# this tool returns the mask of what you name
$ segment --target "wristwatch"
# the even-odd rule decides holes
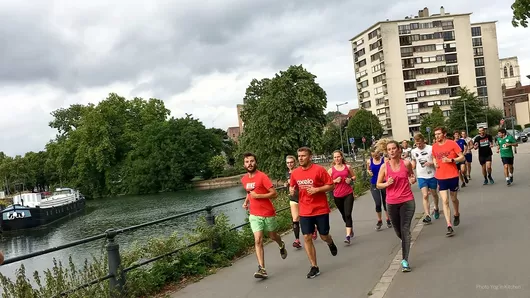
[[[453,157],[451,160],[454,164],[455,161]]]

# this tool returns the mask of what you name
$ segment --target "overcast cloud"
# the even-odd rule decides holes
[[[153,1],[28,1],[0,0],[0,101],[2,114],[0,118],[0,150],[10,155],[41,150],[56,132],[47,126],[53,110],[76,103],[98,103],[112,91],[129,98],[137,96],[147,98],[154,97],[163,99],[175,118],[190,113],[199,118],[206,126],[226,129],[237,124],[236,104],[241,103],[246,88],[252,78],[269,77],[293,64],[302,64],[318,77],[318,81],[328,94],[328,110],[336,110],[335,103],[349,102],[341,111],[358,107],[351,50],[348,40],[377,21],[388,19],[398,19],[414,14],[426,5],[432,13],[437,13],[441,4],[450,13],[473,12],[472,22],[497,20],[500,57],[518,56],[524,85],[528,80],[523,76],[530,73],[529,45],[530,29],[511,27],[511,2],[490,0],[456,1],[407,1],[283,0]]]

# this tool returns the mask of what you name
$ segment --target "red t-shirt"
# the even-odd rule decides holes
[[[441,160],[444,156],[450,159],[458,157],[458,153],[462,152],[461,148],[455,141],[451,140],[446,140],[443,145],[436,143],[432,145],[432,155],[436,160],[439,166],[435,172],[435,177],[438,179],[448,179],[452,178],[459,177],[458,169],[455,163],[445,163]]]
[[[246,191],[253,191],[259,194],[266,194],[270,191],[268,190],[273,187],[273,184],[269,178],[266,174],[258,170],[256,170],[253,177],[249,177],[249,174],[244,175],[241,180],[242,184]],[[246,195],[249,197],[250,203],[249,211],[251,215],[258,216],[267,217],[271,217],[276,215],[275,209],[270,199],[255,199],[249,194]]]
[[[321,187],[325,185],[334,185],[331,177],[325,169],[321,165],[312,164],[308,169],[304,169],[301,167],[296,168],[291,174],[290,181],[290,186],[298,187],[299,191],[299,216],[315,216],[330,213],[330,208],[327,199],[326,193],[321,192],[311,195],[307,193],[307,188],[311,187]]]

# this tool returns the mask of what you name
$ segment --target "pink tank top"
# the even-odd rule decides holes
[[[400,160],[400,166],[398,171],[395,173],[387,160],[386,164],[386,176],[387,182],[389,177],[392,177],[394,180],[393,184],[392,184],[386,188],[386,202],[389,204],[398,204],[406,202],[414,199],[414,198],[408,178],[409,174],[408,170],[403,160]]]
[[[350,175],[348,167],[347,168],[346,164],[344,169],[340,171],[335,169],[335,166],[332,166],[332,175],[331,175],[333,180],[339,177],[341,177],[341,182],[336,184],[334,189],[333,192],[334,197],[339,198],[344,197],[352,193],[353,193],[353,189],[351,185],[347,184],[345,181]]]

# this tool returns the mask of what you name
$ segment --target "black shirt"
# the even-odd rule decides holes
[[[478,144],[479,157],[480,156],[489,156],[493,155],[493,153],[490,146],[493,142],[493,139],[491,135],[487,134],[486,133],[483,137],[479,135],[474,138],[474,144]]]

